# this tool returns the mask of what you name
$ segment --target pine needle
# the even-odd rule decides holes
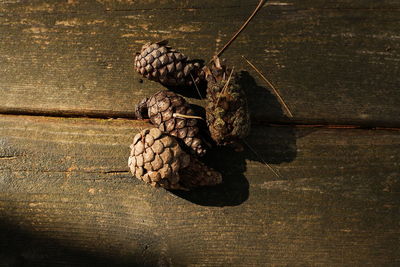
[[[231,79],[234,69],[234,67],[232,67],[232,69],[227,81],[225,85],[224,86],[223,90],[220,92],[224,92],[229,85]]]
[[[250,150],[260,159],[262,163],[268,167],[278,178],[282,178],[280,174],[275,170],[274,169],[272,166],[265,162],[263,158],[258,154],[256,150],[251,147],[244,139],[243,141]]]
[[[288,106],[284,101],[279,92],[271,82],[263,75],[259,69],[244,56],[242,56],[245,61],[254,69],[267,84],[270,88],[271,87],[278,99],[281,104],[285,109],[289,117],[293,118],[293,115]]]
[[[177,113],[173,113],[173,117],[176,118],[191,119],[198,119],[205,120],[202,117],[198,116],[188,115]]]
[[[191,73],[190,74],[191,78],[194,84],[198,94],[201,100],[203,100],[203,98],[202,97],[199,89]]]
[[[229,85],[234,69],[234,67],[233,67],[230,74],[228,79],[220,93],[216,103],[216,107],[218,107],[218,104],[220,99],[225,91]]]
[[[222,54],[231,44],[246,27],[249,23],[254,17],[260,9],[261,9],[265,2],[265,0],[260,0],[259,4],[250,16],[237,32],[234,35],[224,46],[210,61],[209,63],[210,63],[217,58],[222,55]]]

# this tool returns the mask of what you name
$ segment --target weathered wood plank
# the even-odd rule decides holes
[[[27,1],[3,1],[0,5],[0,112],[31,113],[76,114],[123,117],[132,116],[133,104],[143,97],[161,88],[158,84],[149,82],[139,83],[140,78],[132,69],[132,55],[144,43],[150,40],[170,39],[172,45],[193,57],[208,59],[223,45],[251,12],[257,1],[231,0],[217,1],[111,1],[60,1],[39,0]],[[400,47],[399,26],[400,2],[395,0],[331,1],[327,2],[322,0],[302,1],[287,0],[283,1],[270,1],[228,51],[226,55],[237,69],[249,69],[239,55],[245,55],[257,65],[279,89],[295,116],[297,122],[359,123],[373,125],[400,126],[398,105],[400,98],[399,51]],[[272,98],[262,82],[256,76],[255,83],[250,81],[248,92],[254,117],[261,120],[284,121],[288,119],[267,110]]]
[[[391,266],[400,264],[399,242],[400,136],[397,131],[339,130],[312,130],[286,127],[256,127],[247,142],[258,151],[261,157],[281,173],[282,178],[277,178],[247,150],[240,154],[222,150],[207,157],[224,175],[225,185],[219,188],[205,189],[189,194],[176,195],[161,189],[155,189],[131,178],[126,165],[130,142],[138,128],[147,127],[144,123],[126,120],[68,119],[20,116],[0,116],[0,261],[8,263],[40,264],[68,266],[72,264],[83,266],[97,263],[173,266],[188,266],[231,265],[238,266],[293,265],[341,266],[354,265]]]

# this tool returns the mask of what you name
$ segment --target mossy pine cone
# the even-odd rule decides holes
[[[171,91],[161,90],[149,98],[143,99],[136,107],[136,114],[138,118],[150,118],[151,122],[161,130],[162,132],[167,133],[182,140],[190,150],[192,152],[197,155],[201,156],[205,154],[206,150],[201,139],[199,134],[198,119],[192,117],[196,115],[184,98]]]
[[[140,53],[136,53],[135,62],[135,70],[148,79],[159,82],[166,86],[189,86],[193,85],[193,81],[198,84],[202,78],[204,80],[204,73],[202,70],[203,65],[199,62],[190,60],[183,54],[173,49],[169,46],[167,46],[168,41],[166,40],[154,43],[148,43],[143,46]]]
[[[210,68],[206,67],[205,69],[207,82],[207,98],[206,115],[207,123],[212,139],[219,145],[235,144],[241,139],[247,136],[250,131],[250,119],[245,91],[243,89],[239,84],[240,74],[233,72],[220,64],[218,57]]]
[[[128,164],[133,175],[142,180],[156,187],[160,186],[167,189],[180,189],[185,190],[199,186],[210,185],[215,185],[221,183],[222,179],[220,174],[204,165],[203,163],[186,153],[180,146],[175,138],[163,133],[157,128],[146,129],[135,135],[133,143],[130,147],[131,151]]]

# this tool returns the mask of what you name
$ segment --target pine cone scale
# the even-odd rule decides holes
[[[167,110],[171,105],[169,104],[171,104],[169,99],[168,98],[164,98],[160,100],[157,103],[158,108],[158,112],[162,112]]]
[[[163,121],[167,121],[173,118],[173,114],[172,107],[169,107],[167,110],[161,113],[162,119]]]

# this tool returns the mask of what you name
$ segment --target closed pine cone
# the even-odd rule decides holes
[[[176,189],[187,190],[198,186],[215,185],[222,182],[222,177],[219,173],[209,168],[197,159],[184,151],[175,138],[163,133],[158,128],[144,129],[134,137],[134,141],[130,147],[131,151],[128,164],[133,175],[142,180],[156,187],[160,186],[166,189]]]
[[[197,83],[199,83],[201,79],[204,79],[204,73],[202,70],[202,64],[188,59],[185,55],[173,49],[169,46],[167,46],[168,41],[166,40],[154,43],[148,43],[143,46],[140,53],[136,53],[135,62],[135,70],[148,79],[156,81],[166,86],[189,86],[193,85],[193,80]]]
[[[239,84],[240,75],[239,74],[227,69],[226,66],[221,66],[219,59],[215,58],[213,65],[209,68],[205,67],[207,83],[207,99],[206,114],[207,124],[212,138],[218,145],[237,144],[238,141],[248,135],[250,131],[250,119],[245,92]]]
[[[204,155],[206,151],[200,138],[199,134],[198,119],[193,117],[195,115],[194,112],[184,98],[171,91],[161,90],[149,98],[143,99],[136,107],[136,115],[139,119],[146,118],[150,118],[151,122],[161,130],[162,132],[167,133],[182,140],[192,152],[200,156]]]

